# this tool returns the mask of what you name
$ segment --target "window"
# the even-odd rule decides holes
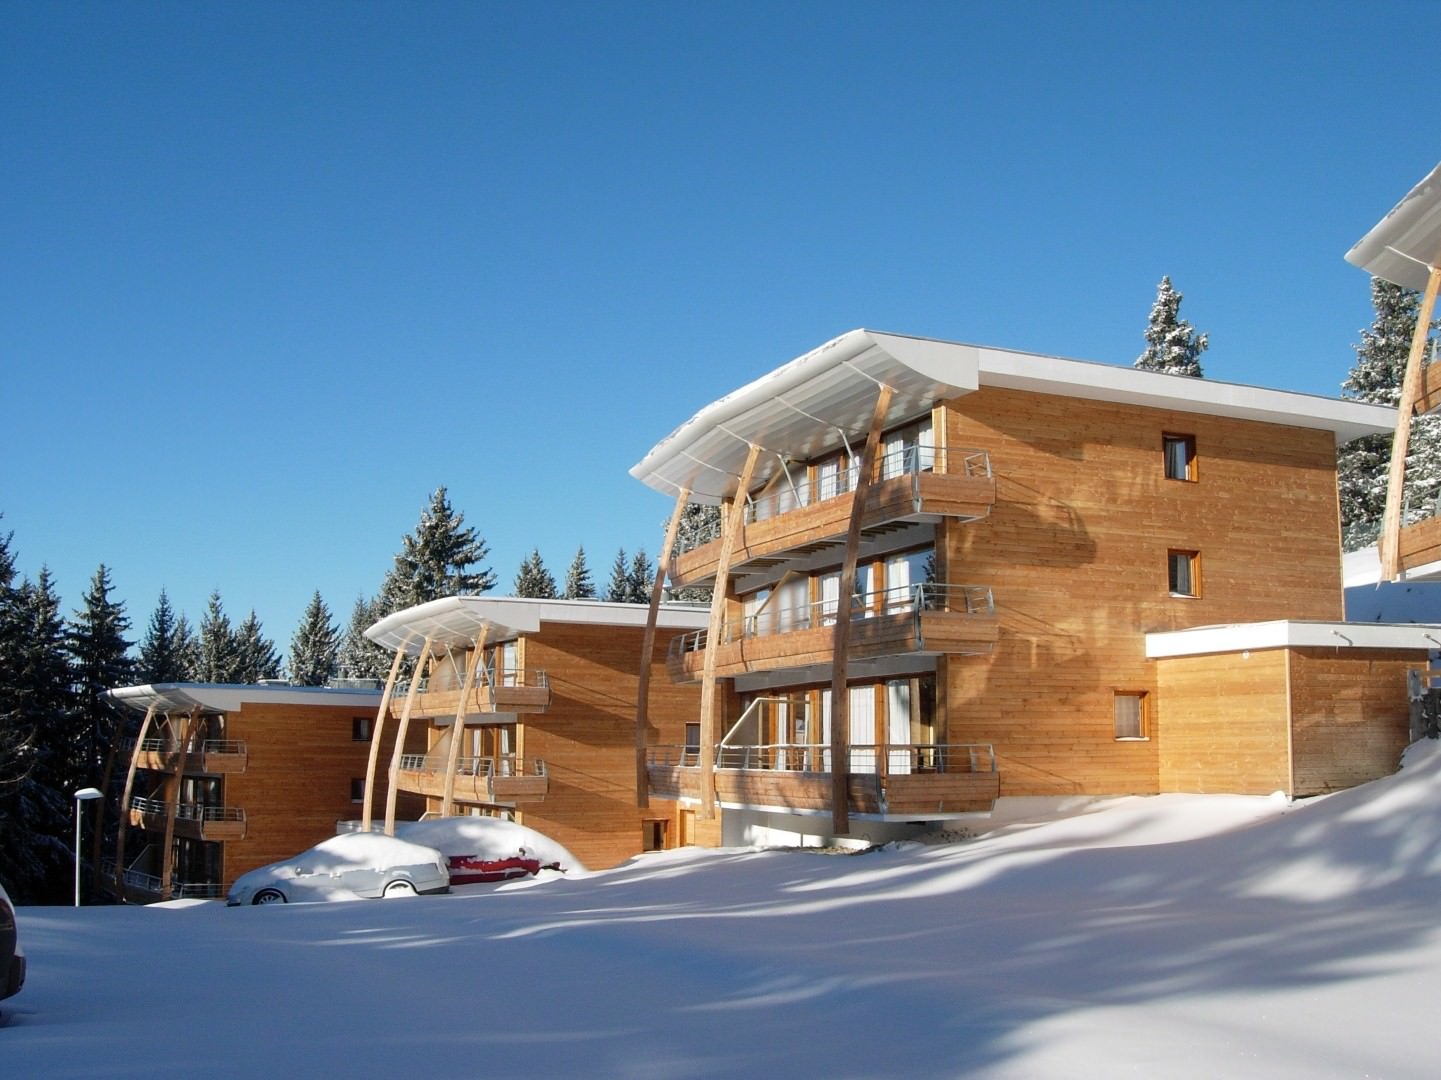
[[[363,803],[365,794],[365,778],[352,778],[350,782],[350,795],[352,803]]]
[[[681,765],[696,765],[699,761],[700,735],[701,724],[688,722],[685,726],[685,748]]]
[[[1144,740],[1148,738],[1147,693],[1132,691],[1116,691],[1114,695],[1114,737],[1118,740]]]
[[[352,741],[367,742],[371,740],[371,717],[352,717]]]
[[[1168,575],[1169,591],[1172,596],[1185,597],[1198,597],[1200,593],[1199,568],[1199,553],[1193,551],[1171,550],[1168,554]]]
[[[1173,480],[1196,481],[1196,454],[1195,439],[1194,435],[1178,434],[1163,434],[1163,453],[1165,478]]]

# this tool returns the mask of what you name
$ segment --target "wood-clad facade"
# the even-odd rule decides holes
[[[359,817],[358,784],[363,781],[380,694],[377,690],[195,684],[166,684],[112,689],[106,696],[131,714],[130,733],[118,744],[106,783],[109,798],[105,812],[115,823],[116,857],[97,866],[100,887],[135,903],[170,898],[223,896],[236,877],[256,867],[294,855],[335,834],[341,824]]]
[[[673,586],[708,585],[723,591],[722,618],[710,630],[672,637],[667,673],[682,684],[712,669],[719,683],[716,747],[654,747],[649,770],[649,797],[704,811],[708,756],[726,841],[826,835],[816,818],[845,801],[853,835],[884,836],[884,825],[944,820],[989,808],[996,797],[1146,794],[1168,791],[1324,792],[1393,770],[1407,729],[1406,668],[1425,663],[1423,631],[1396,632],[1369,649],[1328,627],[1344,627],[1335,446],[1390,424],[1379,407],[856,330],[706,407],[631,471],[656,489],[720,505],[722,535],[680,553],[668,567]],[[1192,638],[1153,646],[1152,638],[1212,625],[1304,623],[1300,637],[1336,643],[1235,651],[1222,640],[1203,653]],[[838,598],[848,530],[855,539],[855,583],[848,604]],[[879,446],[868,488],[856,474],[868,436]]]
[[[666,807],[638,808],[636,714],[639,677],[636,661],[645,631],[645,605],[461,596],[397,612],[367,631],[377,643],[412,654],[421,665],[415,695],[408,684],[396,685],[390,699],[388,727],[410,716],[409,738],[420,740],[420,751],[402,756],[396,773],[398,790],[423,798],[422,813],[504,815],[561,843],[589,868],[611,867],[649,848],[676,846],[693,826]],[[667,679],[664,655],[652,659],[646,742],[682,743],[697,713],[698,689]],[[705,610],[682,604],[662,611],[663,633],[703,626]],[[460,693],[469,672],[472,689]]]

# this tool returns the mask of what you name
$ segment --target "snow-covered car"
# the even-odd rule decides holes
[[[497,882],[537,876],[543,871],[585,871],[583,867],[566,848],[533,829],[497,818],[458,816],[397,825],[397,836],[437,849],[447,858],[451,886]]]
[[[379,833],[346,833],[329,838],[300,855],[253,870],[237,878],[226,899],[229,906],[348,898],[352,896],[389,898],[448,892],[449,876],[446,858],[435,849]]]
[[[5,999],[17,993],[24,984],[26,971],[26,959],[18,940],[17,924],[14,908],[4,889],[0,885],[0,999]]]

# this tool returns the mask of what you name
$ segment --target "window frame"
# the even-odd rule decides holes
[[[1167,576],[1168,596],[1175,598],[1197,599],[1201,597],[1201,563],[1199,550],[1173,548],[1168,550],[1167,561]],[[1181,589],[1176,570],[1178,559],[1183,559],[1189,581],[1189,591]]]
[[[1113,690],[1113,739],[1117,742],[1150,742],[1151,722],[1149,692],[1142,690]],[[1135,725],[1136,733],[1123,733],[1121,708],[1122,702],[1136,702]],[[1129,727],[1131,718],[1128,714],[1124,719]]]
[[[1198,478],[1196,439],[1193,434],[1173,432],[1162,432],[1163,475],[1168,480],[1195,483]],[[1173,458],[1171,449],[1175,444],[1184,448],[1185,457],[1181,475],[1176,475],[1172,468]]]

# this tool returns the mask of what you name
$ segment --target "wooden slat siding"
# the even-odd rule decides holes
[[[862,529],[868,529],[904,519],[943,516],[984,518],[995,500],[995,480],[990,477],[975,477],[962,474],[931,472],[914,477],[907,475],[875,481],[863,502]],[[831,540],[838,546],[845,540],[851,503],[849,492],[744,525],[731,566],[739,569],[755,559],[777,556],[797,547]],[[677,586],[701,585],[715,579],[721,541],[717,539],[678,556],[672,579]],[[919,510],[915,505],[913,485],[918,479],[921,498]]]
[[[1153,715],[1160,714],[1159,757],[1160,788],[1161,792],[1265,794],[1280,790],[1290,794],[1292,786],[1288,733],[1289,713],[1286,649],[1252,650],[1248,657],[1233,653],[1163,659],[1156,662],[1159,691]]]
[[[998,792],[998,779],[995,773],[958,773],[950,774],[898,774],[887,778],[887,814],[914,814],[920,817],[936,813],[986,812],[992,808]],[[831,774],[732,770],[717,770],[717,795],[723,803],[823,812],[831,808],[833,781]],[[658,765],[649,767],[651,789],[658,798],[698,799],[701,793],[697,769]],[[881,812],[880,777],[876,774],[852,774],[847,777],[848,806],[852,813],[877,814]]]
[[[842,565],[839,576],[840,615],[832,629],[834,636],[831,659],[831,751],[838,768],[832,775],[832,828],[837,837],[849,833],[849,802],[846,796],[846,774],[841,766],[849,760],[849,711],[848,678],[849,646],[854,620],[849,617],[850,598],[855,594],[855,578],[859,554],[862,512],[875,478],[877,455],[885,414],[892,396],[891,387],[881,385],[879,389],[865,443],[859,460]]]
[[[1410,737],[1406,670],[1426,665],[1426,651],[1414,651],[1306,648],[1290,650],[1292,740],[1296,796],[1315,795],[1346,788],[1394,773]]]
[[[465,694],[459,687],[418,692],[411,713],[412,720],[450,719],[461,709],[466,713],[508,712],[521,713],[543,713],[548,706],[550,696],[548,686],[487,686],[483,682],[472,686]],[[405,704],[392,702],[392,713],[398,717]]]
[[[545,761],[549,785],[544,802],[519,808],[518,819],[568,847],[588,868],[611,867],[642,851],[642,813],[635,800],[635,710],[639,692],[636,664],[643,638],[643,627],[596,626],[544,622],[539,631],[521,640],[525,664],[547,669],[553,690],[551,707],[544,715],[524,718],[518,726],[519,750],[528,764],[536,759]],[[662,744],[683,744],[686,723],[698,719],[698,687],[677,685],[664,678],[663,660],[653,659],[648,719],[652,740]],[[725,693],[718,695],[723,707],[734,708]]]
[[[1394,580],[1400,571],[1399,540],[1403,508],[1405,464],[1408,453],[1410,428],[1416,405],[1423,392],[1422,365],[1426,341],[1429,335],[1432,315],[1441,281],[1441,266],[1431,268],[1419,306],[1417,322],[1413,333],[1397,411],[1397,425],[1393,435],[1386,500],[1378,546],[1383,580]]]
[[[432,656],[432,639],[427,636],[417,657],[406,699],[399,721],[388,774],[388,789],[384,829],[385,835],[394,835],[399,787],[398,783],[400,760],[404,753],[413,706],[420,686],[428,672]]]
[[[930,813],[990,812],[999,793],[999,777],[997,773],[979,772],[975,773],[914,774],[891,774],[887,781],[887,810],[890,815],[913,814],[922,817]]]
[[[994,591],[1000,635],[991,657],[953,657],[937,690],[947,721],[944,742],[992,742],[998,751],[1002,794],[1149,793],[1159,790],[1157,743],[1117,743],[1113,737],[1113,690],[1156,690],[1156,665],[1144,658],[1144,631],[1273,619],[1342,619],[1334,442],[1331,433],[1254,422],[985,387],[945,405],[948,444],[988,446],[997,480],[998,500],[988,520],[969,524],[943,523],[940,558],[951,581],[986,582]],[[1201,552],[1202,598],[1177,599],[1167,596],[1166,554],[1172,547]],[[1197,482],[1164,479],[1161,433],[1192,433],[1197,440]]]
[[[522,803],[544,801],[548,791],[547,777],[531,775],[487,778],[483,775],[469,775],[457,776],[438,768],[415,770],[404,769],[400,771],[399,790],[439,801],[441,816],[448,816],[443,809],[447,790],[447,777],[453,781],[450,787],[453,802],[471,805],[492,805],[500,803]]]
[[[397,650],[393,658],[381,699],[372,726],[369,754],[366,772],[361,822],[363,831],[372,831],[375,789],[377,781],[378,755],[393,692],[409,641],[408,637]]]
[[[1414,410],[1414,415],[1424,415],[1441,407],[1441,364],[1433,362],[1426,363],[1423,369],[1421,394],[1416,403]]]
[[[666,529],[652,584],[638,667],[638,683],[635,731],[636,745],[636,794],[637,808],[645,810],[648,806],[648,788],[645,767],[645,760],[648,731],[648,707],[650,678],[653,661],[659,607],[662,601],[668,568],[673,564],[673,553],[679,526],[689,497],[689,487],[684,487],[679,490],[672,514]]]
[[[129,810],[138,765],[139,747],[148,738],[156,713],[155,705],[151,705],[147,710],[140,725],[135,747],[129,762],[118,817],[116,844],[116,865],[114,891],[117,897],[124,898],[123,872],[126,866],[126,843],[129,824]]]
[[[226,718],[228,736],[247,741],[251,765],[244,774],[228,776],[224,782],[225,802],[246,810],[246,837],[223,843],[223,880],[227,888],[240,873],[299,853],[335,834],[338,822],[360,817],[364,805],[350,801],[351,781],[365,775],[373,743],[352,740],[352,722],[369,711],[339,706],[251,703]],[[417,818],[425,806],[417,796],[401,796],[398,803],[402,819]],[[388,795],[383,772],[376,793],[382,800]],[[424,752],[423,743],[408,747],[406,752]],[[387,740],[377,749],[387,753],[392,746]],[[393,739],[396,730],[392,724],[384,738]]]
[[[1414,570],[1426,565],[1441,561],[1441,515],[1436,515],[1403,527],[1400,532],[1399,543],[1400,564],[1403,570]]]
[[[715,815],[714,781],[714,748],[720,736],[715,661],[729,607],[734,605],[729,583],[730,568],[735,546],[743,529],[745,514],[745,501],[761,447],[751,444],[732,501],[723,506],[722,533],[703,658],[700,706],[700,766],[704,777],[701,816],[708,820]]]

